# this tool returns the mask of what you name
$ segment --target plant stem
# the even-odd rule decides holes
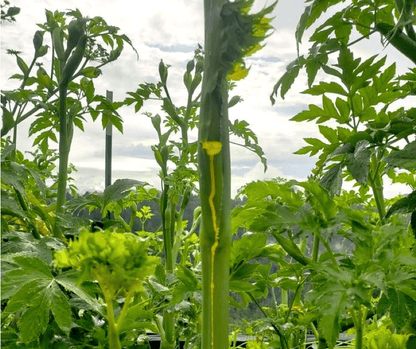
[[[107,305],[107,318],[109,330],[108,336],[109,340],[109,348],[112,349],[121,349],[121,345],[118,334],[118,329],[114,319],[113,299],[104,293],[105,298]]]
[[[317,236],[324,246],[331,260],[335,267],[338,267],[338,263],[333,252],[328,243],[322,236],[319,231],[319,229],[316,229],[315,232],[315,236]]]
[[[119,328],[121,326],[124,319],[127,313],[127,311],[130,305],[131,300],[133,293],[132,291],[129,291],[127,294],[123,307],[117,320],[117,328]]]
[[[313,249],[312,254],[312,258],[313,262],[317,262],[318,261],[319,253],[319,248],[320,240],[318,234],[314,234]]]
[[[68,162],[70,145],[68,139],[68,129],[66,113],[67,86],[64,85],[59,88],[59,118],[60,122],[59,155],[59,162],[58,185],[56,208],[56,213],[63,213],[63,206],[65,202],[66,196]],[[62,239],[64,237],[60,229],[58,222],[58,216],[56,219],[54,231],[54,236]]]
[[[281,289],[281,304],[289,305],[288,304],[288,291],[282,288]]]
[[[319,341],[319,334],[313,322],[310,322],[310,326],[313,333],[317,341]]]
[[[371,186],[379,215],[381,222],[383,223],[386,212],[385,211],[384,198],[383,191],[383,187],[380,174],[379,175],[380,160],[373,154],[372,160],[373,176],[369,175],[370,186]],[[381,158],[383,154],[381,154],[380,157]]]
[[[350,313],[355,326],[356,333],[355,340],[355,349],[362,349],[363,347],[363,337],[364,323],[366,316],[365,316],[360,308],[359,310],[355,311],[354,309],[350,309]]]
[[[284,335],[275,324],[271,323],[271,325],[274,329],[278,336],[279,336],[282,349],[289,349],[289,348],[286,337]],[[265,312],[259,303],[257,299],[253,296],[251,292],[247,292],[247,293],[259,309],[261,311],[265,318],[269,318],[269,316]]]
[[[163,237],[165,257],[165,268],[166,274],[172,274],[174,269],[173,248],[173,236],[175,212],[176,211],[174,205],[168,199],[169,184],[164,184],[163,194],[162,195],[160,205],[161,209]],[[163,313],[163,322],[162,320],[163,334],[161,337],[161,349],[173,349],[175,346],[175,330],[174,315],[172,312],[165,309]],[[166,169],[162,169],[166,173]]]

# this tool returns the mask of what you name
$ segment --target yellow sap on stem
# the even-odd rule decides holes
[[[211,328],[213,328],[214,316],[213,317],[214,307],[214,261],[215,255],[219,240],[219,228],[217,224],[217,220],[215,206],[213,201],[215,194],[215,181],[214,160],[214,156],[220,152],[222,148],[222,143],[218,141],[205,141],[201,143],[204,150],[205,150],[210,159],[210,175],[211,189],[209,197],[209,206],[210,204],[212,222],[215,235],[214,243],[211,248]],[[213,330],[212,333],[212,348],[214,347],[213,338]]]

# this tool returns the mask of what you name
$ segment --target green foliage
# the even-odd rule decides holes
[[[99,305],[93,297],[80,286],[77,286],[71,282],[71,271],[54,276],[49,267],[44,261],[36,257],[22,255],[13,257],[13,263],[16,267],[7,271],[3,277],[2,288],[2,299],[9,299],[2,315],[4,319],[12,314],[19,313],[17,323],[20,333],[20,338],[24,343],[28,343],[36,339],[48,329],[50,311],[53,315],[54,319],[62,331],[68,334],[71,326],[71,316],[70,303],[60,287],[68,288],[77,294],[89,299],[94,306],[99,310]]]
[[[401,1],[387,0],[382,2],[374,1],[361,2],[350,1],[348,5],[337,12],[316,28],[310,38],[312,44],[307,55],[298,56],[292,63],[288,65],[286,73],[280,78],[274,87],[271,99],[273,104],[280,88],[280,96],[284,98],[297,76],[301,68],[305,68],[308,76],[308,85],[311,87],[320,68],[327,73],[331,72],[339,74],[327,65],[330,54],[343,51],[346,47],[365,39],[377,32],[381,33],[385,39],[382,45],[386,46],[390,44],[412,61],[416,61],[414,53],[416,41],[414,26],[411,19],[413,15],[414,5],[411,1]],[[298,46],[301,42],[305,31],[310,28],[330,8],[344,1],[336,0],[330,1],[312,0],[310,5],[306,7],[304,12],[299,21],[295,35]],[[360,35],[357,40],[352,34]],[[353,81],[351,76],[349,81]]]
[[[14,22],[16,21],[15,16],[19,14],[20,12],[20,7],[10,6],[10,2],[8,0],[4,0],[2,4],[0,5],[1,9],[1,21],[3,25],[3,21]],[[8,9],[7,10],[7,11],[4,10]]]
[[[388,348],[396,349],[405,348],[409,335],[407,335],[392,333],[390,329],[389,330],[386,326],[382,326],[369,333],[367,339],[367,345],[368,349],[376,349],[390,347]]]
[[[306,335],[311,329],[320,348],[337,348],[339,334],[349,329],[355,335],[349,346],[357,349],[398,348],[410,345],[409,334],[415,332],[416,292],[416,264],[415,144],[416,108],[397,108],[398,101],[415,93],[416,69],[397,77],[395,65],[385,66],[386,58],[371,57],[363,61],[350,50],[355,29],[364,39],[377,30],[393,46],[414,62],[413,4],[409,1],[353,2],[314,29],[310,54],[297,57],[276,85],[271,99],[279,92],[284,97],[302,68],[306,69],[309,87],[304,93],[323,98],[321,106],[313,105],[291,118],[295,122],[316,121],[322,138],[305,138],[307,145],[295,153],[320,156],[311,177],[303,182],[278,179],[252,182],[238,192],[243,203],[231,212],[231,230],[236,238],[224,244],[223,235],[206,235],[207,228],[229,220],[228,149],[229,136],[243,139],[237,144],[257,154],[266,169],[267,163],[257,137],[245,120],[229,121],[225,110],[242,101],[241,96],[227,97],[234,84],[229,81],[243,79],[248,72],[243,59],[257,51],[270,30],[272,5],[255,14],[250,13],[253,1],[240,0],[213,7],[220,20],[206,40],[214,43],[207,58],[199,45],[182,78],[188,95],[183,107],[171,98],[168,87],[169,65],[160,61],[158,83],[143,83],[122,102],[112,102],[95,93],[94,80],[102,73],[100,68],[118,58],[129,39],[99,17],[84,18],[78,10],[65,13],[46,11],[46,21],[33,36],[33,61],[25,62],[20,52],[8,50],[15,58],[19,72],[11,77],[22,82],[18,90],[2,91],[3,135],[13,130],[13,141],[2,139],[2,345],[6,348],[101,348],[144,347],[148,331],[161,334],[163,348],[175,348],[182,339],[188,349],[217,344],[206,332],[207,324],[226,335],[227,316],[215,318],[229,304],[237,310],[250,312],[256,307],[262,318],[241,320],[239,327],[257,340],[247,342],[247,347],[303,348],[306,344]],[[86,113],[122,131],[123,123],[117,111],[125,103],[139,112],[149,98],[160,101],[161,114],[144,113],[151,121],[159,140],[151,149],[160,168],[162,193],[140,181],[121,179],[101,192],[75,197],[57,210],[54,202],[58,178],[53,172],[58,155],[48,149],[48,141],[57,142],[56,132],[66,126],[66,156],[69,152],[74,125],[83,131]],[[296,32],[297,44],[326,11],[341,1],[309,1]],[[35,114],[29,133],[36,136],[32,162],[16,149],[17,124]],[[217,155],[199,154],[210,162],[197,166],[198,142],[191,141],[195,129],[201,130],[201,142],[221,140],[223,146]],[[387,201],[384,196],[386,174],[393,182],[409,185],[413,192]],[[185,211],[195,192],[203,200],[188,223]],[[101,219],[90,229],[91,220],[74,217],[83,210],[100,211]],[[47,71],[45,33],[53,38],[52,63]],[[156,231],[144,230],[154,214],[160,215],[163,225]],[[210,315],[211,298],[204,299],[210,292],[225,305]],[[70,242],[54,237],[56,222],[64,234],[74,238]],[[314,82],[320,68],[332,81]],[[343,191],[343,181],[354,181],[354,191]],[[141,231],[132,232],[136,219],[141,220]],[[155,212],[146,204],[153,201],[160,206]],[[121,215],[126,208],[131,211],[130,220]],[[222,259],[223,250],[230,248],[230,255]],[[222,223],[221,234],[228,230],[228,223]],[[200,89],[204,68],[206,85]],[[331,53],[337,53],[337,61],[328,59]],[[197,229],[204,218],[200,239]],[[221,181],[212,188],[212,179]],[[221,59],[210,61],[217,53]],[[64,124],[57,116],[66,116]],[[58,91],[63,99],[56,100]]]
[[[92,233],[85,229],[80,232],[79,238],[69,243],[69,247],[55,254],[55,266],[59,268],[74,267],[72,268],[82,269],[84,275],[99,281],[100,286],[104,292],[108,292],[112,297],[118,292],[122,290],[127,291],[139,291],[144,278],[152,273],[158,261],[156,257],[147,256],[147,244],[143,242],[136,236],[128,233],[119,233],[108,230],[101,232]]]
[[[394,220],[390,224],[380,225],[374,222],[374,206],[365,204],[368,199],[364,190],[360,196],[352,192],[343,191],[341,196],[331,199],[327,192],[315,182],[281,182],[274,180],[252,182],[241,190],[240,195],[246,195],[245,206],[234,208],[232,218],[233,230],[239,227],[259,233],[245,236],[232,245],[243,248],[232,253],[232,260],[239,261],[248,252],[247,258],[255,258],[257,251],[256,245],[263,246],[265,240],[260,238],[261,234],[268,233],[273,236],[281,247],[298,264],[288,264],[282,254],[267,257],[279,264],[280,269],[268,285],[297,293],[307,278],[311,278],[312,290],[307,293],[304,305],[308,310],[309,317],[306,324],[313,319],[317,320],[319,333],[331,349],[336,346],[343,322],[348,314],[353,314],[354,324],[358,329],[362,317],[370,311],[374,311],[377,300],[372,298],[374,291],[383,292],[377,312],[379,316],[389,315],[398,331],[409,325],[409,315],[414,304],[416,294],[411,291],[416,262],[412,247],[415,241],[408,231],[408,220],[402,216],[391,217],[397,206],[397,212],[412,212],[411,199],[400,201],[392,206],[392,213],[386,217]],[[355,247],[352,253],[341,253],[333,251],[334,246],[330,241],[340,236],[352,242]],[[301,239],[311,235],[326,248],[323,253],[302,250]],[[247,271],[242,263],[242,276],[254,280],[255,264],[251,264]],[[288,333],[282,335],[288,340],[294,339]],[[295,189],[295,185],[304,188],[304,193]],[[279,320],[273,320],[276,327]],[[360,206],[360,210],[350,208]],[[252,242],[247,241],[251,236]],[[273,318],[272,312],[268,317]]]

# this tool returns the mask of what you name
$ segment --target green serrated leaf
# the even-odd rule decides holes
[[[411,213],[415,211],[416,211],[416,191],[413,191],[412,193],[397,201],[391,206],[386,215],[386,218],[390,217],[392,214],[399,213]]]
[[[32,280],[26,283],[15,292],[7,304],[6,308],[4,310],[5,313],[13,313],[26,308],[27,307],[32,305],[36,299],[37,295],[49,284],[51,280],[39,279],[32,278]]]
[[[27,343],[37,338],[39,338],[40,334],[44,333],[47,327],[49,320],[49,310],[47,302],[45,297],[40,292],[36,304],[32,304],[32,306],[25,311],[19,318],[18,322],[18,326],[20,330],[20,335],[23,342]],[[47,289],[43,288],[44,292]]]
[[[326,172],[320,181],[319,184],[330,193],[331,196],[338,195],[340,194],[342,185],[342,164],[340,163],[334,166]]]
[[[94,294],[93,294],[86,288],[81,284],[80,286],[78,281],[80,278],[81,272],[74,270],[70,270],[59,275],[55,278],[56,282],[62,286],[66,289],[72,292],[90,305],[93,309],[97,311],[103,315],[105,315],[102,304],[99,303]]]
[[[409,313],[406,306],[406,300],[401,292],[397,292],[394,288],[389,288],[388,293],[388,297],[391,304],[390,309],[390,317],[394,324],[398,330],[402,329],[407,323],[409,320]]]
[[[390,302],[387,296],[383,293],[380,299],[377,304],[377,315],[380,317],[382,317],[388,309],[390,305]]]
[[[405,146],[402,150],[397,151],[393,152],[386,156],[385,161],[390,165],[396,167],[403,168],[409,171],[416,171],[416,156],[415,158],[416,150],[416,141],[413,141]]]
[[[299,73],[300,68],[304,61],[304,57],[300,57],[292,62],[287,66],[285,74],[281,77],[275,85],[272,93],[270,97],[273,105],[275,102],[274,96],[276,96],[280,87],[280,93],[282,100],[294,82]]]
[[[264,234],[245,234],[239,239],[234,241],[232,245],[231,252],[231,264],[234,264],[244,260],[248,261],[258,256],[262,251],[266,244],[267,240],[267,236]]]
[[[65,333],[69,333],[71,325],[71,308],[67,298],[60,289],[56,283],[52,283],[48,289],[47,295],[51,310],[54,317],[58,325]]]
[[[332,144],[336,144],[339,143],[337,134],[336,130],[326,126],[320,125],[319,128],[320,133]]]
[[[343,292],[333,292],[332,294],[327,294],[322,298],[321,302],[323,302],[320,311],[322,313],[322,317],[318,320],[318,324],[321,331],[322,331],[323,335],[327,342],[329,348],[332,349],[335,347],[340,331],[340,326],[339,322],[340,316],[344,309],[346,304],[346,294]]]
[[[247,281],[236,280],[232,280],[231,282],[230,280],[230,291],[233,292],[247,292],[254,291],[256,288],[256,286],[252,284]]]
[[[103,196],[104,209],[110,202],[116,202],[121,199],[125,198],[129,193],[131,188],[135,186],[142,186],[146,184],[143,182],[131,179],[120,179],[115,181],[112,185],[108,186],[104,191]]]
[[[330,93],[339,94],[344,96],[348,96],[348,94],[343,87],[339,84],[335,82],[320,82],[319,84],[315,85],[301,93],[305,93],[313,95],[322,95],[326,93]]]
[[[321,210],[324,214],[327,220],[332,219],[335,215],[337,211],[337,207],[333,200],[329,196],[328,192],[324,189],[316,182],[296,182],[296,185],[300,186],[304,188],[311,193],[318,202]]]
[[[3,106],[1,107],[3,112],[2,117],[2,122],[1,137],[5,136],[14,126],[15,123],[14,122],[13,114],[7,109]]]
[[[357,142],[355,149],[354,154],[348,154],[346,162],[347,168],[350,173],[353,177],[358,182],[364,185],[366,185],[368,179],[369,173],[369,167],[371,152],[372,151],[368,150],[369,142],[365,140]]]

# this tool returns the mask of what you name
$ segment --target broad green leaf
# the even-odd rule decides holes
[[[383,293],[380,299],[377,304],[377,315],[380,317],[382,317],[388,309],[390,305],[390,301],[388,297],[387,297],[385,293]]]
[[[247,281],[235,280],[231,280],[230,283],[230,291],[233,292],[247,292],[254,291],[256,288],[256,286],[252,284]]]
[[[18,326],[20,330],[20,336],[23,342],[27,343],[39,337],[41,333],[45,332],[49,321],[49,310],[48,303],[45,296],[46,288],[43,288],[43,292],[38,293],[39,297],[32,297],[36,299],[36,301],[27,310],[23,312],[18,321]]]
[[[146,183],[131,179],[119,179],[105,189],[103,194],[104,206],[105,207],[112,202],[116,202],[121,199],[125,198],[129,193],[131,188],[135,186],[142,186]]]
[[[8,302],[6,307],[4,310],[5,313],[13,313],[30,306],[36,300],[38,295],[50,284],[50,280],[44,278],[38,279],[33,278],[32,280],[26,283],[16,291]]]
[[[342,76],[342,80],[346,86],[351,86],[354,81],[355,76],[354,71],[358,66],[360,62],[360,58],[354,59],[354,57],[352,51],[347,48],[344,45],[339,52],[338,61],[338,62],[337,66],[342,69],[343,73]]]
[[[402,150],[395,151],[386,156],[385,160],[389,165],[405,169],[409,171],[416,171],[416,141],[413,141],[405,146]]]
[[[277,286],[282,288],[285,290],[295,290],[298,284],[297,280],[293,277],[279,277],[275,280],[274,280]]]
[[[303,35],[304,31],[312,25],[329,7],[333,6],[342,1],[343,0],[314,0],[312,4],[306,7],[302,15],[296,30],[296,39],[298,43],[300,43]]]
[[[274,96],[277,96],[278,90],[280,87],[280,93],[282,100],[294,82],[299,73],[300,67],[304,65],[305,59],[301,56],[287,66],[286,71],[282,77],[278,81],[275,85],[272,93],[270,97],[273,105],[275,102]]]
[[[15,122],[14,121],[13,114],[3,106],[1,107],[3,111],[2,118],[2,122],[1,137],[5,136],[14,126]]]
[[[253,274],[256,270],[259,265],[258,263],[245,263],[241,265],[239,264],[232,266],[232,268],[230,274],[230,281],[236,280],[249,279],[253,277]],[[236,270],[233,269],[236,268]]]
[[[319,184],[330,193],[331,196],[338,195],[340,194],[342,185],[342,164],[338,163],[326,172],[320,181]]]
[[[391,206],[386,215],[386,218],[390,217],[392,214],[397,213],[411,213],[415,211],[416,211],[416,191],[413,191],[412,193],[397,201]]]
[[[371,152],[368,148],[369,144],[367,140],[357,141],[355,148],[354,154],[348,154],[346,162],[347,168],[350,173],[353,177],[358,182],[366,186],[368,180],[369,172],[369,164],[370,160]]]
[[[26,192],[20,176],[16,176],[16,172],[8,169],[2,169],[1,174],[1,182],[6,185],[9,186],[13,187],[15,190],[19,191],[21,195],[25,198],[26,198]]]
[[[22,210],[20,206],[17,202],[15,198],[10,195],[9,193],[3,192],[2,191],[1,204],[1,213],[5,215],[9,215],[17,217],[22,220],[26,219],[28,217],[27,216],[26,212]]]
[[[278,225],[278,226],[286,224],[294,224],[298,221],[294,214],[287,208],[280,205],[276,205],[272,210],[263,212],[253,220],[253,222],[249,226],[249,230],[257,232],[264,232],[268,229],[274,226]]]
[[[244,234],[240,239],[233,241],[231,251],[231,255],[230,260],[232,265],[241,261],[248,261],[260,255],[267,242],[267,234]]]
[[[200,289],[201,287],[199,280],[196,278],[195,273],[190,270],[182,265],[178,265],[177,272],[176,270],[176,275],[181,282],[187,287],[188,291],[196,291]]]
[[[332,144],[336,144],[339,142],[336,130],[333,129],[329,127],[321,125],[319,125],[319,130],[322,135]]]
[[[348,94],[343,87],[339,84],[335,82],[320,82],[319,84],[315,85],[308,89],[302,92],[302,93],[306,93],[312,95],[322,95],[326,93],[332,93],[339,94],[344,96],[348,96]]]
[[[55,283],[51,283],[47,290],[47,294],[44,295],[48,297],[48,302],[53,315],[58,325],[64,332],[69,333],[71,325],[71,308],[67,298],[64,294],[60,289],[57,283],[53,282]]]
[[[309,105],[309,110],[305,110],[292,117],[291,120],[299,122],[302,121],[310,121],[319,118],[316,122],[321,123],[328,121],[332,118],[336,120],[341,123],[346,123],[338,112],[333,103],[329,98],[323,95],[322,101],[323,109],[313,104]]]
[[[397,292],[394,288],[388,288],[388,297],[391,304],[390,309],[390,317],[397,329],[400,330],[406,325],[409,320],[409,313],[406,306],[406,300],[404,296],[401,292]]]
[[[314,182],[298,182],[295,184],[304,188],[312,194],[319,204],[321,210],[324,214],[327,220],[332,219],[335,215],[337,211],[337,207],[333,200],[329,196],[327,191],[321,187],[318,183]]]
[[[340,123],[346,123],[349,121],[350,117],[350,107],[349,103],[342,99],[338,97],[336,98],[335,104],[339,112],[340,118]]]
[[[125,317],[122,323],[119,328],[119,332],[120,334],[129,330],[141,328],[145,328],[153,330],[155,325],[150,322],[155,316],[152,311],[143,309],[143,307],[141,304],[137,304],[132,306],[128,309]]]
[[[10,232],[2,237],[8,240],[2,243],[1,249],[2,255],[2,260],[14,263],[14,258],[18,256],[37,257],[49,264],[52,260],[52,256],[50,248],[45,244],[45,240],[38,240],[34,238],[32,234],[21,232]]]
[[[348,44],[349,39],[352,29],[352,25],[349,24],[341,19],[338,25],[335,26],[335,34],[337,39],[344,44]]]
[[[331,99],[330,99],[324,95],[323,96],[323,108],[325,112],[325,115],[328,115],[337,120],[340,120],[340,116]],[[319,123],[319,120],[318,121]]]
[[[29,257],[15,257],[16,260],[21,268],[12,270],[6,273],[5,280],[6,290],[9,282],[15,282],[15,287],[6,291],[8,296],[11,292],[12,295],[5,309],[5,313],[14,313],[18,311],[23,310],[22,314],[18,322],[21,337],[24,342],[29,342],[44,332],[49,321],[49,312],[51,310],[57,323],[63,331],[69,332],[71,321],[71,313],[69,304],[66,297],[59,288],[45,263],[37,258]]]
[[[258,209],[260,202],[265,202],[267,207],[270,203],[270,199],[274,200],[278,198],[283,202],[288,204],[291,203],[294,205],[302,205],[303,201],[299,193],[295,193],[293,189],[287,184],[284,184],[284,182],[279,182],[280,179],[275,179],[271,180],[261,181],[259,180],[248,184],[239,192],[239,196],[246,195],[247,197],[247,201],[246,206],[253,206]]]
[[[231,222],[231,232],[236,233],[240,227],[241,228],[247,229],[258,216],[265,212],[264,208],[249,207],[245,208],[245,207],[238,206],[233,209],[232,213]]]
[[[354,133],[353,133],[346,139],[345,143],[349,143],[355,147],[356,147],[357,144],[362,141],[368,141],[370,144],[373,140],[370,134],[364,131],[359,131]]]
[[[319,328],[323,333],[324,337],[327,341],[328,347],[332,349],[334,348],[338,339],[340,331],[340,317],[345,307],[347,299],[346,293],[342,292],[335,292],[331,293],[328,293],[323,296],[319,303],[322,307],[320,311],[322,315],[318,321]]]
[[[103,305],[99,303],[94,294],[84,286],[79,284],[78,279],[79,281],[82,272],[74,270],[70,270],[58,275],[55,279],[55,281],[66,289],[74,293],[80,298],[86,302],[95,310],[103,315],[106,313],[103,309]]]

